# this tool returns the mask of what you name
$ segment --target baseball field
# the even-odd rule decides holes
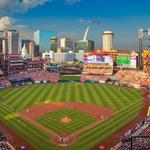
[[[125,125],[130,121],[137,116],[142,106],[143,102],[142,92],[138,90],[102,84],[94,83],[77,83],[71,82],[73,83],[37,84],[23,87],[11,88],[0,91],[0,116],[1,120],[22,137],[34,147],[38,150],[88,150],[101,141]],[[60,135],[70,137],[70,143],[65,145],[61,145],[57,144],[56,136]]]

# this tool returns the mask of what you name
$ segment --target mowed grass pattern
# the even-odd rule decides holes
[[[68,150],[88,150],[96,144],[126,124],[136,116],[137,116],[140,110],[143,103],[142,92],[132,89],[124,88],[118,89],[120,88],[114,86],[89,83],[84,84],[76,83],[57,83],[55,84],[37,84],[30,86],[1,90],[0,93],[1,102],[0,103],[0,119],[4,122],[11,128],[30,143],[38,150],[61,150],[59,149]],[[109,108],[118,113],[112,119],[108,120],[97,126],[87,131],[83,134],[77,138],[77,142],[73,145],[65,148],[61,148],[56,146],[51,143],[49,135],[45,133],[41,130],[27,122],[16,114],[16,111],[20,111],[24,109],[40,103],[63,102],[81,102],[87,103],[91,103],[104,106]]]
[[[72,108],[65,108],[67,109],[62,109],[52,112],[45,114],[37,119],[35,120],[39,123],[58,134],[70,134],[75,132],[84,127],[89,125],[95,121],[97,120],[93,118],[87,114],[84,113],[77,110],[75,110]],[[66,118],[65,117],[72,119],[71,122],[67,123],[62,123],[61,120],[62,118]]]

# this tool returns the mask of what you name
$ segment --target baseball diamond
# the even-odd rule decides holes
[[[94,147],[94,146],[125,125],[139,114],[143,103],[142,91],[134,89],[114,86],[110,85],[94,83],[58,83],[36,84],[28,86],[22,87],[11,88],[5,89],[0,91],[0,96],[1,100],[0,105],[0,116],[1,120],[33,146],[36,150],[61,150],[59,149],[68,150],[89,150]]]

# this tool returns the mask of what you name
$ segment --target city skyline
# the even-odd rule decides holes
[[[90,23],[90,27],[91,26],[88,37],[89,40],[95,40],[95,48],[102,48],[102,35],[103,31],[107,30],[111,30],[114,34],[114,48],[121,49],[138,49],[138,38],[137,36],[139,28],[149,28],[149,24],[148,20],[150,15],[149,8],[150,3],[148,0],[138,1],[132,1],[132,2],[128,0],[124,1],[120,4],[118,0],[114,1],[94,0],[91,1],[87,0],[43,0],[45,1],[37,0],[18,0],[20,1],[14,0],[10,1],[6,0],[0,0],[0,10],[1,16],[0,25],[0,29],[5,28],[12,28],[21,31],[21,37],[29,38],[33,39],[33,32],[38,29],[52,30],[57,31],[60,37],[64,37],[73,39],[74,41],[82,39],[86,28]],[[17,10],[15,9],[14,5],[18,5]],[[94,19],[94,21],[98,23],[92,23]],[[10,5],[13,8],[9,9]]]

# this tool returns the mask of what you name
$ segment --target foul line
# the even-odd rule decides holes
[[[48,133],[54,136],[58,136],[59,135],[54,132],[41,125],[38,123],[37,123],[31,119],[26,116],[25,116],[21,114],[19,115],[21,116],[26,119],[26,120],[30,122],[34,125],[42,129],[47,133]]]

